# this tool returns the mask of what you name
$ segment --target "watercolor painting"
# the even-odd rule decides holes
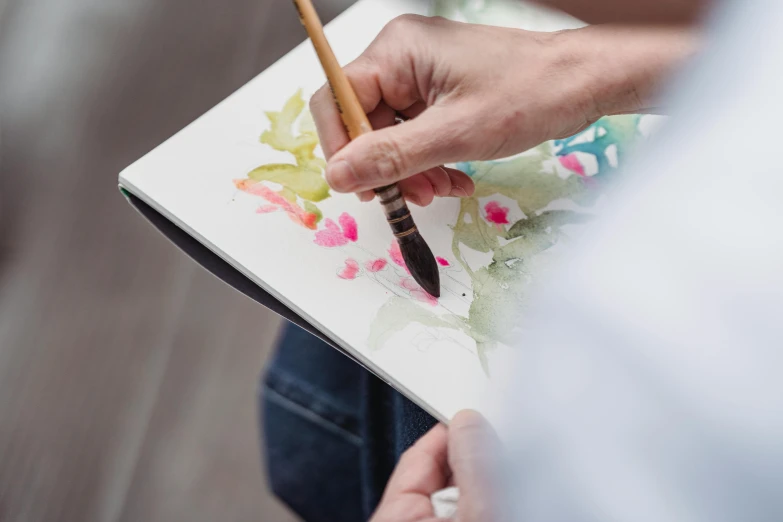
[[[393,239],[385,252],[374,252],[363,246],[357,221],[347,212],[325,217],[317,204],[332,196],[323,176],[326,161],[317,155],[318,138],[301,91],[294,93],[279,112],[266,112],[270,127],[260,136],[260,144],[291,155],[293,162],[260,165],[233,182],[238,190],[260,199],[256,213],[285,212],[293,224],[312,231],[313,248],[339,249],[345,261],[335,268],[335,277],[347,281],[367,280],[391,296],[375,315],[367,345],[372,350],[381,350],[393,334],[414,323],[424,327],[424,337],[439,338],[445,335],[459,345],[458,336],[448,337],[449,331],[471,340],[482,369],[489,374],[488,357],[499,344],[510,344],[531,282],[551,264],[551,257],[544,257],[554,246],[568,241],[570,228],[590,221],[590,208],[609,184],[639,133],[640,116],[605,117],[575,136],[546,143],[508,160],[457,164],[477,183],[474,196],[463,199],[454,215],[442,216],[451,236],[451,251],[435,253],[441,270],[442,290],[450,299],[435,299],[420,288],[407,271],[397,244]],[[475,263],[477,253],[483,261]]]
[[[464,408],[491,409],[491,395],[506,393],[503,371],[513,351],[520,321],[536,305],[533,290],[570,251],[569,246],[610,200],[617,176],[636,140],[650,134],[657,117],[621,116],[602,119],[575,136],[545,143],[509,159],[453,165],[473,178],[477,190],[471,198],[439,198],[425,209],[410,205],[417,224],[438,262],[442,294],[437,300],[420,288],[408,271],[378,203],[361,203],[354,195],[333,193],[324,178],[325,162],[307,100],[324,81],[312,44],[305,42],[207,113],[121,172],[120,186],[145,202],[327,336],[345,352],[442,421]],[[386,23],[402,13],[436,14],[467,21],[546,31],[571,27],[572,21],[538,11],[531,3],[501,0],[434,0],[428,4],[412,0],[360,0],[328,25],[329,41],[342,64],[350,61],[376,37]]]

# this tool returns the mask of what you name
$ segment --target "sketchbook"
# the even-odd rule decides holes
[[[332,193],[323,178],[324,161],[307,107],[308,97],[326,81],[309,40],[304,42],[268,69],[178,133],[124,170],[119,177],[120,190],[150,222],[204,267],[250,297],[340,349],[442,421],[464,408],[485,409],[488,398],[504,393],[498,375],[513,344],[521,312],[528,305],[527,288],[567,246],[567,240],[593,214],[595,205],[637,136],[645,134],[645,118],[624,116],[603,119],[574,137],[547,143],[520,155],[501,161],[457,164],[476,181],[476,195],[467,199],[444,198],[425,208],[410,207],[441,268],[442,298],[429,297],[410,277],[378,203],[360,203],[355,196]],[[424,3],[406,0],[361,0],[326,27],[327,36],[340,62],[346,64],[360,54],[388,21],[403,13],[437,14],[472,22],[512,25],[535,30],[551,30],[582,25],[574,19],[519,3],[512,6],[501,1]]]

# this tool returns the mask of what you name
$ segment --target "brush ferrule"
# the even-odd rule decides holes
[[[397,184],[395,184],[384,187],[375,190],[376,195],[379,197],[381,203],[384,207],[388,218],[392,217],[390,214],[398,211],[402,209],[407,209],[403,196]]]
[[[387,220],[395,236],[399,240],[406,240],[411,238],[417,231],[413,218],[397,185],[397,183],[374,190],[385,210]]]

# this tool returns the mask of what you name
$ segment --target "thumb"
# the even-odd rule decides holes
[[[326,179],[332,188],[339,192],[356,192],[376,188],[402,180],[431,168],[465,159],[470,156],[470,126],[463,123],[459,110],[455,107],[430,107],[413,119],[365,134],[348,144],[331,158],[326,170]]]
[[[470,410],[463,410],[454,417],[448,428],[448,461],[453,474],[454,481],[460,492],[457,509],[458,520],[466,522],[483,521],[498,521],[501,507],[497,484],[497,475],[499,468],[500,441],[489,423],[477,412]]]

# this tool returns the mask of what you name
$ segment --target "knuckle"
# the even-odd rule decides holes
[[[405,158],[400,146],[396,140],[384,140],[378,142],[374,149],[373,160],[375,163],[379,181],[385,182],[388,181],[395,181],[401,178],[406,171],[406,163]]]
[[[405,33],[422,24],[427,18],[420,15],[410,14],[403,14],[392,19],[384,28],[382,32],[388,35],[386,36],[399,34],[400,32]]]
[[[452,22],[446,18],[442,16],[438,15],[439,16],[433,16],[428,18],[429,22],[433,25],[439,26],[442,25],[450,24]]]

